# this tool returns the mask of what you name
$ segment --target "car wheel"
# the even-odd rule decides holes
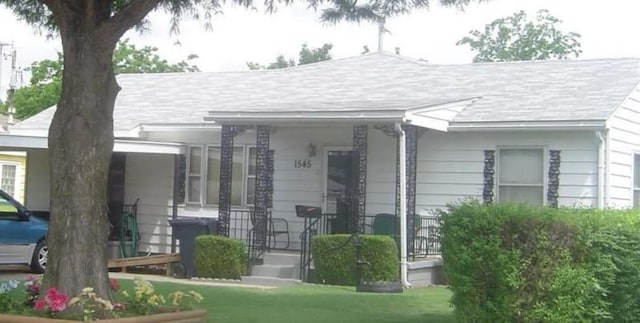
[[[44,273],[46,267],[48,254],[48,248],[46,240],[41,240],[37,245],[34,252],[32,259],[31,268],[34,272],[39,273]]]

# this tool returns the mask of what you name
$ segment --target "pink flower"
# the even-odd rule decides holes
[[[37,300],[34,304],[34,309],[37,310],[43,310],[45,306],[45,301],[41,299],[39,300]]]
[[[66,304],[68,300],[68,298],[65,294],[60,292],[54,288],[49,288],[47,291],[44,299],[49,308],[53,312],[58,312],[62,311],[66,308]]]
[[[113,305],[114,309],[117,310],[125,310],[126,308],[125,304],[124,303],[114,302]]]

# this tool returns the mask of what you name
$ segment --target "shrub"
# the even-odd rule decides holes
[[[561,322],[604,321],[637,322],[640,315],[640,258],[640,232],[638,214],[631,211],[580,209],[556,209],[515,204],[499,204],[483,205],[475,200],[449,205],[448,211],[442,213],[441,241],[445,272],[453,292],[452,301],[458,321],[482,322],[487,321],[510,322]]]
[[[194,254],[194,258],[197,275],[201,277],[213,278],[240,279],[245,267],[245,249],[244,245],[241,241],[225,237],[213,235],[201,235],[195,238]]]
[[[313,237],[311,246],[315,268],[314,276],[317,283],[352,286],[356,286],[355,275],[355,250],[353,241],[349,241],[351,235],[322,235]],[[365,281],[397,281],[399,272],[397,244],[390,236],[374,235],[360,235],[359,238],[362,245],[361,250],[361,260],[368,263],[361,266],[361,279]]]

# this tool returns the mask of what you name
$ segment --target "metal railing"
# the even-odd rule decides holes
[[[331,232],[332,220],[336,218],[336,214],[322,214],[322,216],[315,218],[305,218],[305,225],[300,235],[300,272],[299,276],[301,280],[307,282],[311,279],[310,275],[313,258],[311,242],[314,236],[319,235],[327,234]]]

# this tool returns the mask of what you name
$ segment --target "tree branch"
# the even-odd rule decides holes
[[[151,11],[157,7],[161,0],[134,0],[125,6],[105,23],[101,28],[106,29],[113,39],[114,43],[123,36],[125,32],[137,24]]]

